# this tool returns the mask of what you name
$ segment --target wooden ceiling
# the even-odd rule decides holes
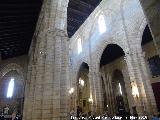
[[[27,54],[29,49],[32,38],[35,28],[37,20],[40,10],[42,2],[42,0],[0,0],[0,51],[2,59],[5,59],[18,56],[25,54]]]
[[[42,3],[43,0],[0,0],[0,50],[1,58],[4,59],[10,58],[26,54],[28,53],[31,42],[35,29]],[[68,36],[71,37],[78,29],[83,23],[86,19],[100,2],[102,0],[70,0],[69,3],[67,10],[68,10],[67,15],[67,26]]]

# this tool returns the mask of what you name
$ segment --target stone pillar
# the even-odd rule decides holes
[[[90,99],[91,97],[93,99],[93,103],[90,103],[91,109],[91,111],[96,112],[96,107],[95,109],[96,105],[96,101],[97,103],[96,99],[95,94],[96,96],[95,92],[95,88],[93,80],[93,74],[94,74],[92,70],[91,71],[92,67],[91,69],[92,66],[90,64],[89,69],[89,75],[88,73],[89,77],[88,75],[89,79],[90,95]]]
[[[142,84],[141,83],[138,77],[138,75],[137,75],[139,71],[137,71],[138,67],[137,69],[138,65],[137,67],[136,62],[133,61],[134,58],[133,57],[130,53],[128,53],[125,55],[125,59],[127,64],[130,80],[130,84],[131,82],[135,82],[137,85],[137,86],[140,93],[140,89],[138,85]],[[140,98],[136,99],[138,98],[132,98],[134,99],[132,107],[136,106],[138,114],[142,115],[143,113],[142,107],[139,101],[141,100],[141,92],[140,94]],[[131,111],[133,112],[132,109]]]
[[[108,106],[108,110],[109,110],[111,115],[115,115],[113,114],[116,113],[116,103],[115,96],[113,92],[113,89],[111,76],[109,72],[107,71],[106,73],[105,68],[106,67],[101,67],[101,70],[104,83],[105,87],[106,94],[106,98]],[[106,107],[105,105],[104,107]]]
[[[102,85],[101,81],[100,72],[99,71],[95,71],[94,76],[96,78],[92,79],[94,80],[95,89],[94,87],[96,94],[95,92],[96,96],[96,103],[97,101],[96,106],[96,111],[99,116],[103,111],[103,107],[102,103],[103,105],[102,92],[103,94],[102,89]]]
[[[152,88],[149,75],[150,74],[147,69],[147,63],[145,61],[145,56],[141,48],[140,46],[139,50],[136,51],[138,52],[137,55],[139,59],[138,62],[139,60],[139,66],[142,72],[143,83],[146,91],[148,102],[147,100],[148,104],[151,104],[151,112],[153,113],[157,111],[156,103]]]
[[[102,106],[103,102],[102,97],[101,80],[100,76],[99,67],[96,66],[100,64],[93,64],[93,62],[91,67],[90,65],[90,72],[89,70],[90,78],[90,87],[91,85],[90,91],[92,92],[93,100],[93,107],[92,105],[93,109],[91,109],[95,112],[96,112],[97,115],[101,114],[103,110],[103,104]]]
[[[67,120],[68,114],[68,107],[69,109],[68,102],[68,60],[68,43],[67,45],[68,38],[66,33],[67,7],[68,2],[65,0],[47,0],[49,1],[44,1],[43,6],[41,12],[41,24],[37,24],[38,26],[41,25],[41,27],[36,38],[36,49],[30,52],[34,57],[34,62],[32,62],[32,56],[30,59],[31,63],[30,64],[31,69],[28,72],[28,78],[29,84],[26,89],[27,91],[25,98],[24,115],[23,120],[60,120]]]
[[[159,23],[160,19],[160,1],[158,0],[139,0],[142,6],[144,12],[147,18],[149,26],[150,26],[153,38],[154,38],[154,42],[160,56],[160,21]]]
[[[145,72],[144,69],[144,64],[142,68],[143,61],[142,56],[142,54],[141,56],[139,52],[135,47],[134,50],[129,51],[126,55],[125,58],[127,63],[130,79],[131,82],[135,82],[137,86],[139,93],[139,97],[135,97],[134,100],[134,104],[136,105],[137,109],[139,115],[143,115],[147,114],[147,115],[151,116],[153,112],[152,111],[152,107],[153,107],[151,103],[151,99],[153,103],[154,99],[152,95],[153,95],[153,91],[151,94],[152,89],[151,91],[151,86],[149,82],[149,77],[148,79],[146,75],[149,74]]]
[[[42,51],[42,47],[39,46],[43,46],[42,45],[41,37],[39,37],[44,35],[40,34],[43,32],[41,32],[39,35],[39,36],[36,36],[39,41],[35,43],[36,40],[34,36],[33,39],[34,37],[30,50],[32,50],[30,56],[29,64],[28,67],[27,80],[25,88],[25,99],[24,104],[23,119],[28,120],[32,120],[32,114],[36,114],[33,112],[35,112],[34,107],[37,106],[33,103],[36,102],[34,97],[35,91],[36,86],[40,84],[36,84],[37,80],[36,82],[36,77],[38,74],[37,69],[38,69],[40,73],[40,69],[38,65],[39,63],[37,58],[41,58],[39,59],[40,61],[42,57],[43,59]],[[41,52],[38,51],[40,51],[39,49],[41,48]],[[41,45],[40,44],[41,42]]]

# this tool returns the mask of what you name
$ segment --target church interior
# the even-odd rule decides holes
[[[1,0],[0,3],[0,120],[76,120],[81,119],[92,120],[96,119],[105,120],[104,116],[116,120],[116,116],[123,117],[118,120],[143,119],[149,120],[153,119],[156,120],[160,119],[160,0],[13,0]]]

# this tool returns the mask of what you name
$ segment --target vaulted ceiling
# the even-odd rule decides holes
[[[28,53],[31,42],[35,29],[42,3],[43,0],[0,0],[0,52],[2,59],[5,59],[14,57],[26,54]],[[67,16],[67,26],[68,36],[71,37],[77,30],[90,14],[100,2],[102,0],[70,0],[69,2]]]

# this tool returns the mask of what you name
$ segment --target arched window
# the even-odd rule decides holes
[[[121,96],[122,94],[122,87],[120,83],[118,84],[119,86],[119,90]]]
[[[8,85],[7,98],[11,98],[13,96],[14,84],[14,78],[11,78],[11,79]]]
[[[82,51],[82,43],[80,37],[78,40],[77,46],[78,44],[78,53],[79,55]]]
[[[100,15],[98,20],[99,30],[100,34],[102,34],[106,31],[106,27],[105,20],[103,16],[104,15]]]

